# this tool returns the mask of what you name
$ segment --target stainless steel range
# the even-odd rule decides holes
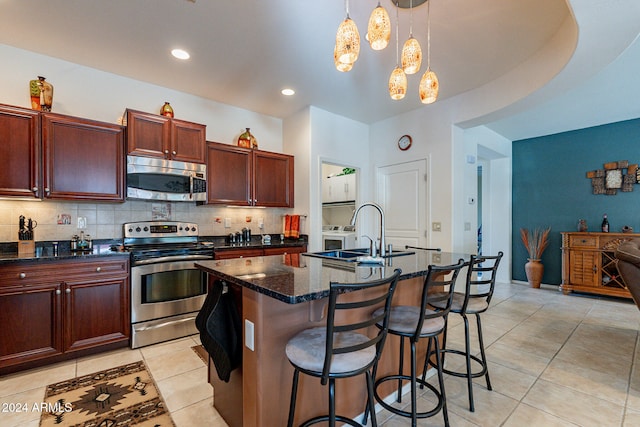
[[[191,223],[164,221],[124,223],[124,246],[132,253],[131,282],[131,312],[132,332],[131,347],[135,348],[190,335],[198,332],[195,326],[195,317],[202,306],[207,294],[207,275],[194,267],[194,260],[213,259],[213,246],[198,242],[198,225]]]

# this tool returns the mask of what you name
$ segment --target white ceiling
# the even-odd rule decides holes
[[[413,34],[421,42],[424,52],[423,70],[417,75],[409,76],[409,90],[404,100],[392,102],[387,93],[387,78],[397,62],[394,42],[381,53],[371,50],[364,39],[368,17],[376,1],[350,0],[350,14],[359,27],[363,44],[359,58],[351,72],[339,73],[332,64],[335,33],[345,14],[343,0],[273,0],[269,1],[251,0],[219,1],[211,0],[0,0],[0,43],[44,54],[116,74],[148,82],[272,116],[285,118],[309,104],[366,123],[371,123],[422,107],[417,94],[419,79],[426,66],[426,3],[413,9]],[[550,41],[571,12],[564,0],[434,0],[431,6],[431,67],[439,76],[441,85],[440,100],[447,99],[488,83],[515,68]],[[528,123],[526,117],[518,116],[514,122],[499,116],[493,128],[512,139],[523,137],[511,123]],[[409,34],[410,12],[400,8],[400,47]],[[191,60],[184,62],[172,58],[168,52],[177,46],[191,52]],[[286,98],[279,93],[285,87],[295,88],[296,96]],[[395,20],[395,12],[390,0],[380,0]],[[545,133],[541,124],[537,129],[528,129],[526,136]],[[587,0],[602,3],[628,2],[633,0]]]

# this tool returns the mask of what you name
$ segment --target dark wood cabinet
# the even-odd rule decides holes
[[[293,156],[257,150],[253,150],[221,143],[207,142],[207,156],[208,192],[207,203],[246,206],[281,207],[294,207],[294,188],[293,182],[294,166],[294,160]]]
[[[153,157],[186,162],[205,163],[206,125],[199,124],[154,114],[131,110],[127,110],[127,154]]]
[[[105,201],[124,202],[125,178],[124,151],[124,130],[122,126],[52,113],[42,113],[37,111],[4,105],[0,105],[0,156],[3,160],[3,166],[0,170],[0,196],[76,200]]]
[[[219,251],[214,251],[214,259],[218,260],[225,259],[242,258],[258,256],[293,254],[306,252],[307,246],[305,245],[298,246],[275,247],[263,248],[245,248],[231,249]]]
[[[28,262],[3,266],[0,276],[0,321],[3,326],[3,333],[0,339],[0,374],[11,372],[105,350],[128,345],[130,333],[129,296],[129,260],[124,257],[110,257],[106,259],[64,260],[49,262]]]
[[[44,197],[50,199],[124,202],[125,187],[124,142],[124,130],[122,126],[50,113],[42,113],[43,158],[44,172]]]
[[[37,111],[4,105],[0,105],[0,159],[2,159],[2,166],[0,170],[0,196],[10,196],[34,198],[40,198],[41,162],[40,116]]]
[[[276,207],[293,207],[294,191],[293,183],[294,173],[294,156],[255,150],[253,152],[253,194],[255,206]]]

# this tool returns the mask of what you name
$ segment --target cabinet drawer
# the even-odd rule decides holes
[[[128,274],[128,260],[126,259],[98,260],[92,259],[91,261],[85,262],[72,262],[65,266],[65,278],[73,276],[88,277],[88,276],[97,275],[101,276],[106,275],[113,275]]]
[[[264,256],[264,252],[261,248],[259,249],[248,249],[230,250],[224,251],[214,252],[214,259],[218,260],[219,259],[226,259],[239,258],[260,256]]]
[[[594,236],[570,236],[570,247],[591,248],[598,248],[598,238]]]
[[[0,286],[30,285],[35,283],[63,281],[73,277],[87,277],[95,275],[124,275],[128,274],[128,258],[123,258],[104,260],[98,260],[94,258],[81,261],[69,260],[64,260],[49,262],[30,262],[4,266],[0,270]]]

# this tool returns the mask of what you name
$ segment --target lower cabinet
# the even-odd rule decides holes
[[[274,247],[268,248],[247,248],[231,249],[220,251],[214,251],[214,260],[224,259],[241,258],[259,256],[290,254],[306,252],[306,244],[301,246]]]
[[[129,295],[129,258],[117,257],[100,260],[93,258],[80,261],[72,260],[63,260],[52,262],[27,262],[3,267],[0,273],[0,322],[3,332],[0,342],[0,374],[11,372],[113,348],[128,346],[130,332]]]

